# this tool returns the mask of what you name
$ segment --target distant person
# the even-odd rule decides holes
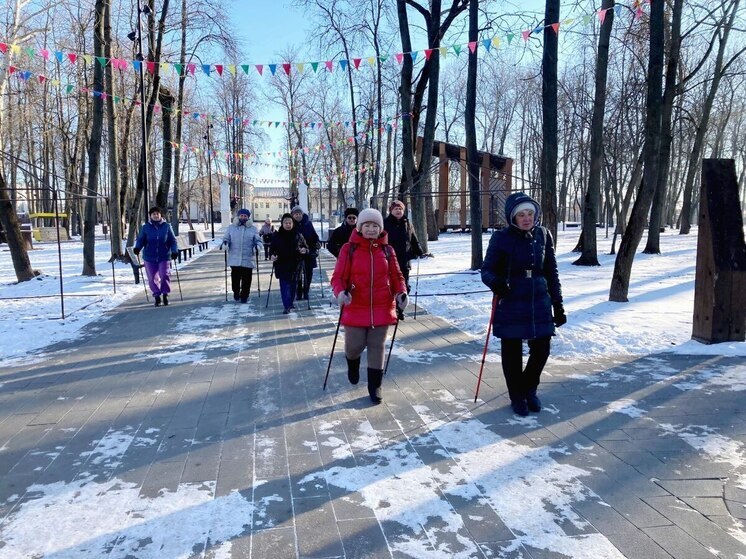
[[[269,260],[269,252],[272,236],[275,232],[275,229],[271,222],[270,218],[267,218],[262,226],[259,231],[264,245],[265,260]]]
[[[410,269],[411,269],[410,260],[418,258],[422,256],[423,252],[420,246],[413,227],[409,221],[405,214],[406,208],[405,204],[399,200],[393,200],[389,207],[389,214],[384,221],[384,228],[388,234],[389,244],[394,248],[398,262],[406,283],[408,294],[411,289],[409,281]],[[400,321],[404,318],[403,312],[399,309],[398,314]]]
[[[251,213],[248,209],[239,209],[233,222],[227,229],[223,238],[223,245],[227,250],[227,263],[231,268],[231,284],[234,300],[247,304],[252,283],[253,271],[255,264],[255,251],[264,246],[255,226],[249,220]]]
[[[309,217],[299,205],[292,208],[291,215],[297,224],[298,230],[303,236],[306,242],[309,251],[303,256],[303,273],[298,277],[297,296],[297,300],[307,300],[309,295],[310,287],[313,276],[313,269],[317,267],[317,263],[318,251],[321,245],[319,237]]]
[[[155,206],[149,209],[149,221],[143,225],[137,238],[134,250],[135,255],[141,252],[150,288],[154,297],[156,307],[162,305],[167,306],[169,302],[168,296],[171,290],[170,285],[170,259],[176,260],[179,254],[176,237],[170,224],[163,219],[161,207]]]
[[[555,332],[555,326],[559,327],[567,322],[551,233],[540,225],[540,205],[533,199],[520,191],[509,196],[505,203],[505,214],[509,221],[509,227],[496,231],[491,237],[481,272],[482,281],[494,292],[497,299],[493,322],[493,335],[501,340],[501,359],[512,408],[517,415],[527,416],[529,411],[540,412],[542,405],[537,393],[541,374],[550,354],[550,341]],[[529,357],[524,370],[522,359],[522,340],[528,340]]]
[[[283,305],[283,313],[288,314],[295,308],[294,303],[296,292],[297,276],[300,272],[303,259],[308,252],[308,248],[304,236],[298,231],[297,222],[287,213],[282,216],[280,229],[273,236],[270,248],[270,258],[273,262],[274,276],[279,280],[281,297]]]
[[[382,401],[381,387],[383,378],[385,343],[388,327],[397,321],[395,308],[405,309],[408,303],[405,282],[397,261],[388,244],[388,235],[383,229],[383,218],[378,210],[369,208],[360,212],[356,229],[352,232],[349,242],[343,246],[336,264],[331,281],[332,290],[342,310],[339,322],[344,326],[345,352],[348,368],[348,380],[353,384],[358,384],[361,354],[367,347],[367,380],[370,400],[376,405]]]
[[[337,259],[343,245],[348,242],[353,230],[356,228],[357,219],[359,212],[357,208],[348,207],[344,213],[344,221],[340,226],[333,230],[332,234],[327,244],[327,248],[332,255]]]

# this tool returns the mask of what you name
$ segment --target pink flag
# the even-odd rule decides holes
[[[362,59],[360,58],[354,58],[353,60],[353,64],[355,68],[355,69],[359,69],[359,65],[360,65]]]
[[[68,59],[69,59],[71,63],[75,64],[75,63],[77,59],[77,55],[74,53],[69,53],[68,55]]]
[[[557,35],[559,30],[560,24],[559,22],[551,25],[552,28]]]
[[[255,65],[255,66],[257,70],[260,75],[263,75],[263,65],[259,64],[260,65]]]
[[[284,72],[285,70],[286,75],[290,75],[291,65],[290,63],[283,63],[282,65]]]
[[[403,60],[403,53],[397,53],[396,55],[395,53],[395,58],[399,64],[401,64]]]
[[[477,42],[469,42],[468,45],[468,47],[471,53],[474,53],[477,45]]]
[[[425,49],[424,52],[426,60],[429,60],[433,51],[433,49]]]
[[[325,61],[325,65],[328,71],[331,72],[333,71],[333,61],[329,60],[327,61]]]
[[[531,32],[530,30],[526,30],[522,32],[522,36],[524,41],[528,41]]]
[[[196,68],[196,64],[192,63],[189,63],[188,66],[188,70],[191,75],[194,76]]]
[[[223,69],[223,65],[217,64],[215,64],[215,68],[219,76],[222,76]]]

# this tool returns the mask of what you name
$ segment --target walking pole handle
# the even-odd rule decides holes
[[[483,352],[477,384],[475,394],[474,402],[477,402],[479,390],[482,378],[483,372],[488,346],[495,311],[498,300],[498,296],[495,294],[493,294],[492,305],[485,344]]]

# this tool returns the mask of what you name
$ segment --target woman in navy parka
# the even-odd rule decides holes
[[[163,219],[163,213],[160,207],[155,206],[149,209],[150,220],[143,225],[136,241],[134,252],[138,255],[142,249],[144,264],[149,282],[155,301],[155,306],[160,306],[161,304],[168,305],[168,295],[170,291],[170,264],[169,260],[178,258],[178,244],[171,225]]]
[[[501,359],[512,408],[517,415],[526,416],[529,411],[540,412],[541,403],[537,395],[540,375],[549,356],[551,336],[555,335],[555,327],[566,323],[562,295],[552,237],[549,231],[540,225],[540,206],[532,197],[520,192],[508,196],[505,205],[505,213],[509,226],[494,233],[491,237],[481,272],[482,281],[496,294],[497,300],[493,323],[493,334],[501,340]],[[529,357],[524,370],[522,359],[522,340],[528,340]]]

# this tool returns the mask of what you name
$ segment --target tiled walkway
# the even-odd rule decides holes
[[[318,282],[312,292],[311,309],[282,316],[275,279],[267,308],[268,266],[262,261],[261,299],[254,293],[248,306],[225,301],[222,254],[214,251],[180,270],[183,303],[175,288],[169,308],[147,306],[142,295],[100,319],[82,340],[49,348],[36,364],[0,371],[0,557],[370,557],[653,558],[746,557],[746,366],[743,359],[657,355],[626,362],[571,364],[550,360],[541,390],[546,410],[522,420],[510,413],[497,360],[492,350],[478,403],[472,401],[483,346],[437,317],[420,310],[400,324],[380,407],[369,405],[364,379],[355,387],[346,383],[341,331],[327,391],[321,391],[339,310],[321,298]]]

